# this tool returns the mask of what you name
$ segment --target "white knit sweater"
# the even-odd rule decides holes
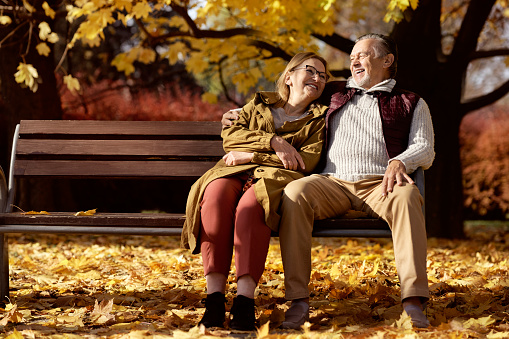
[[[327,162],[322,174],[328,174],[343,180],[354,182],[359,180],[383,176],[389,162],[396,159],[402,161],[406,168],[407,173],[411,173],[419,167],[426,169],[430,167],[434,159],[434,135],[430,112],[428,106],[422,98],[418,102],[414,111],[410,130],[408,147],[404,152],[390,160],[383,136],[382,125],[377,98],[367,93],[378,91],[391,91],[397,82],[393,79],[388,79],[367,90],[359,87],[351,77],[347,83],[347,87],[355,88],[361,90],[362,94],[356,95],[339,111],[331,118],[329,129],[330,133],[329,148],[327,154]]]

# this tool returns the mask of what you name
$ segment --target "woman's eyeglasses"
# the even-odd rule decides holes
[[[314,67],[310,65],[306,65],[306,66],[296,68],[293,70],[305,69],[308,74],[312,77],[314,77],[317,73],[320,82],[326,82],[329,78],[328,74],[319,71]]]

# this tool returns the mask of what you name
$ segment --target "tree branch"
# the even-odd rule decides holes
[[[227,100],[233,103],[239,107],[240,107],[244,106],[242,104],[238,102],[229,95],[227,87],[225,81],[224,82],[222,63],[228,58],[224,57],[218,62],[218,66],[219,70],[218,70],[221,86],[223,88],[223,92]]]
[[[460,104],[460,109],[463,116],[470,112],[481,108],[485,106],[493,103],[500,99],[509,93],[509,80],[503,84],[499,87],[493,91],[487,94],[477,97],[466,100]]]
[[[471,52],[470,59],[468,60],[472,61],[477,59],[493,57],[500,56],[505,56],[509,55],[509,49],[494,49],[496,50],[482,51],[476,51],[472,53]]]
[[[470,60],[468,56],[475,52],[477,45],[478,38],[487,20],[496,1],[497,0],[471,0],[456,39],[450,57],[451,62],[455,63],[460,62],[466,66]]]
[[[247,44],[247,45],[256,47],[270,52],[271,54],[271,58],[277,57],[281,58],[286,61],[290,61],[293,56],[289,54],[284,50],[280,48],[265,41],[250,39]]]
[[[339,70],[331,70],[329,71],[333,77],[339,78],[343,78],[347,79],[351,76],[351,72],[350,69],[343,69]]]
[[[343,52],[348,54],[349,55],[355,43],[351,40],[343,37],[338,34],[334,33],[331,35],[326,36],[317,34],[312,34],[312,36]]]

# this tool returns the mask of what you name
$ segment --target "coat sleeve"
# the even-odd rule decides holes
[[[299,171],[307,175],[313,172],[314,169],[319,162],[324,141],[325,121],[322,117],[314,120],[312,123],[308,125],[308,130],[306,131],[308,135],[307,139],[296,149],[303,159],[305,166],[304,170],[299,169]],[[283,167],[282,162],[271,148],[271,152],[254,152],[254,156],[252,162],[262,165],[277,167]],[[296,146],[291,140],[287,140],[294,146]]]
[[[243,107],[239,115],[239,119],[234,122],[233,125],[225,127],[221,133],[223,140],[223,147],[226,152],[234,151],[253,152],[266,152],[271,151],[270,141],[275,134],[275,130],[273,133],[265,131],[269,130],[266,119],[256,116],[257,114],[255,102],[254,99]]]

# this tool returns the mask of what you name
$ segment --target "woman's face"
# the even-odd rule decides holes
[[[300,64],[287,74],[286,83],[290,89],[290,99],[307,101],[311,102],[319,98],[324,89],[327,78],[325,71],[325,66],[317,59],[312,58],[307,60],[306,60]]]

